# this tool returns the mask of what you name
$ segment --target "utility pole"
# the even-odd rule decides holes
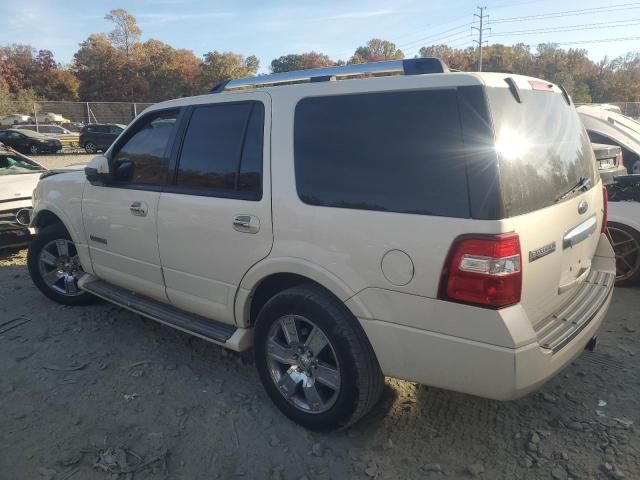
[[[482,70],[482,55],[484,42],[483,39],[483,34],[485,30],[491,30],[485,27],[485,21],[488,17],[485,12],[487,7],[482,7],[478,6],[479,14],[474,14],[474,17],[477,17],[479,20],[479,27],[473,26],[471,30],[477,30],[479,34],[479,39],[474,41],[479,47],[477,66],[478,71],[481,72]]]

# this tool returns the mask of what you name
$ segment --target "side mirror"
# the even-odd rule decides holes
[[[107,157],[101,155],[94,158],[88,163],[84,170],[87,180],[93,184],[98,183],[105,184],[112,180],[112,176],[109,170],[109,162]]]
[[[114,168],[114,177],[118,180],[127,181],[132,179],[134,171],[135,165],[131,160],[126,159],[122,159],[117,161]]]

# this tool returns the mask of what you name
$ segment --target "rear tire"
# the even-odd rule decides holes
[[[97,153],[98,149],[96,144],[92,142],[87,142],[84,147],[85,151],[89,154],[93,154]]]
[[[36,155],[40,153],[40,150],[38,146],[36,145],[30,145],[29,148],[29,153],[33,155]]]
[[[46,227],[39,231],[29,246],[27,262],[29,272],[33,282],[40,291],[49,298],[64,305],[85,305],[95,301],[96,297],[77,288],[77,281],[82,276],[83,272],[78,260],[77,251],[66,228],[60,222]]]
[[[311,430],[321,431],[348,427],[365,415],[379,400],[384,384],[384,379],[374,352],[362,328],[345,305],[319,286],[310,283],[288,289],[277,294],[266,303],[258,315],[255,326],[254,349],[257,369],[262,383],[270,398],[285,415],[295,422]]]
[[[616,285],[621,286],[629,286],[637,283],[640,279],[640,233],[627,225],[616,222],[608,222],[607,234],[614,250],[616,258]]]

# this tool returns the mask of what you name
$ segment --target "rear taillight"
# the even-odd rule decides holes
[[[521,297],[522,281],[522,267],[520,242],[517,234],[501,234],[499,235],[463,235],[453,242],[440,280],[439,298],[456,302],[472,304],[489,308],[502,308],[519,302]]]
[[[602,233],[606,233],[607,229],[608,215],[608,191],[606,187],[603,187],[603,217],[601,231]]]

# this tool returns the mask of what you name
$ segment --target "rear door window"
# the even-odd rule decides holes
[[[470,213],[460,119],[456,89],[405,91],[305,98],[296,105],[294,133],[295,175],[299,197],[307,204],[332,207],[455,217],[469,217]]]
[[[595,184],[595,159],[589,138],[574,107],[568,104],[561,93],[523,89],[519,91],[523,103],[518,103],[507,88],[486,88],[494,125],[496,150],[498,155],[500,184],[505,215],[509,217],[523,214],[544,208],[564,199],[563,195],[584,178],[592,188]]]
[[[176,188],[178,192],[200,195],[216,196],[257,200],[261,199],[264,115],[264,108],[261,102],[253,101],[195,106],[186,131],[180,156],[176,180]]]

